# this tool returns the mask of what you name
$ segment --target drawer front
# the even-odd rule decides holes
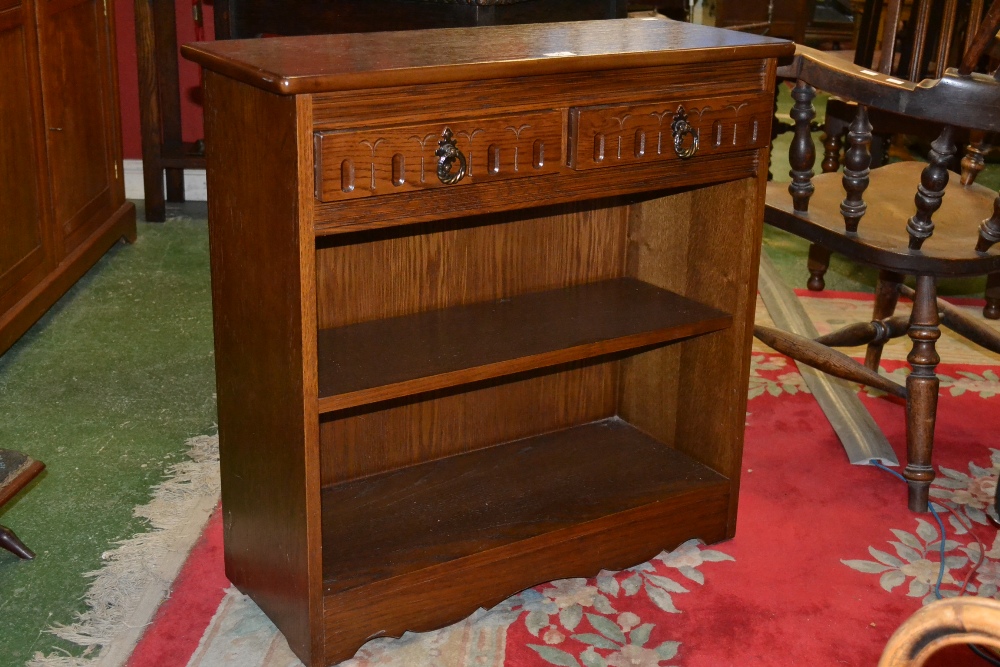
[[[480,182],[545,175],[563,171],[563,113],[553,110],[487,118],[480,118],[438,123],[336,131],[317,131],[314,136],[315,148],[316,196],[320,201],[329,202],[443,187],[455,187]],[[448,135],[462,158],[455,156],[443,177],[439,177],[440,143]],[[460,159],[465,161],[465,174],[456,183],[445,183],[458,174]]]
[[[766,147],[770,141],[770,121],[773,110],[773,98],[765,93],[740,97],[720,97],[689,100],[681,99],[660,102],[571,108],[569,116],[568,163],[573,170],[585,170],[638,163],[646,161],[696,159],[701,156]],[[675,147],[675,138],[678,134],[680,138]]]

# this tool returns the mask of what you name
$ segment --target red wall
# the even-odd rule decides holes
[[[135,31],[134,26],[134,0],[115,0],[117,43],[123,136],[124,159],[141,159],[141,143]],[[202,138],[203,129],[201,105],[197,101],[200,97],[200,74],[198,66],[181,59],[180,64],[182,116],[183,135],[186,142]],[[191,0],[176,0],[178,45],[195,40],[195,28],[191,12]],[[213,15],[211,6],[205,6],[204,24],[207,40],[213,37]],[[138,0],[142,2],[167,2],[170,0]]]

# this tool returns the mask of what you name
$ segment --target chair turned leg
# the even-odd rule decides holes
[[[36,555],[29,549],[24,544],[16,535],[12,530],[0,525],[0,547],[14,554],[20,558],[26,560],[32,560]]]
[[[902,283],[903,276],[897,273],[882,270],[880,274],[875,294],[875,301],[873,313],[873,322],[877,322],[893,316],[898,302],[900,284]],[[888,341],[888,336],[881,336],[867,346],[865,364],[869,368],[877,373],[884,345]]]
[[[810,291],[822,291],[825,287],[825,282],[824,277],[829,267],[831,255],[831,251],[824,247],[814,243],[812,243],[809,249],[807,266],[811,277],[808,279],[807,286]]]
[[[907,465],[903,473],[909,485],[909,508],[916,512],[926,512],[928,508],[928,497],[929,487],[935,476],[931,462],[939,384],[935,369],[940,360],[935,348],[935,343],[940,337],[935,278],[931,276],[918,276],[908,335],[914,343],[907,358],[912,370],[906,381],[907,395]]]
[[[986,303],[983,312],[984,318],[995,320],[1000,319],[1000,273],[992,273],[987,276],[985,295]]]

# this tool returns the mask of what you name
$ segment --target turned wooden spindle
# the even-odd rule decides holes
[[[840,167],[840,155],[843,145],[843,140],[841,135],[829,131],[823,136],[824,156],[821,166],[823,173],[830,173],[838,171]]]
[[[908,329],[909,323],[908,316],[895,316],[888,318],[866,322],[860,322],[849,325],[838,330],[814,339],[814,342],[830,347],[853,347],[877,342],[884,343],[891,339],[905,335]]]
[[[908,334],[914,344],[907,358],[912,370],[906,381],[907,400],[907,439],[908,461],[903,474],[909,484],[908,505],[913,512],[927,512],[929,487],[935,476],[931,461],[939,383],[935,370],[940,360],[935,345],[940,336],[938,306],[936,296],[936,280],[934,276],[923,275],[917,277],[916,287]]]
[[[979,229],[979,236],[976,247],[976,251],[984,253],[990,249],[996,242],[1000,241],[1000,193],[994,201],[994,206],[993,215],[989,218],[983,221]]]
[[[991,147],[986,141],[983,134],[979,133],[978,140],[973,140],[967,145],[965,154],[961,162],[961,182],[963,186],[968,186],[974,183],[979,174],[985,169],[985,157]]]
[[[816,157],[815,147],[811,133],[811,122],[816,115],[812,102],[816,94],[815,88],[803,81],[798,80],[791,94],[795,101],[790,113],[795,125],[794,134],[789,152],[790,174],[792,181],[788,188],[793,200],[794,211],[807,212],[809,200],[815,189],[811,181]]]
[[[910,236],[909,248],[913,250],[920,249],[924,241],[933,234],[934,225],[932,221],[932,215],[940,206],[949,178],[947,166],[956,151],[953,139],[954,130],[952,126],[945,126],[938,138],[932,143],[929,155],[929,163],[922,173],[915,200],[917,211],[908,221],[907,230]]]
[[[987,281],[985,291],[985,297],[986,303],[983,312],[983,316],[988,319],[995,320],[1000,319],[1000,273],[992,273],[987,276]]]
[[[875,303],[873,311],[873,320],[883,320],[890,317],[894,314],[898,301],[900,287],[904,277],[897,273],[884,270],[880,272],[875,294]],[[883,347],[886,340],[876,340],[870,342],[866,350],[865,365],[870,369],[877,372],[879,367]]]
[[[811,291],[822,291],[825,287],[825,281],[824,276],[829,267],[831,252],[830,250],[816,243],[812,243],[809,248],[807,266],[810,276],[807,283],[807,288]]]
[[[868,208],[863,199],[863,194],[869,184],[871,154],[869,150],[872,139],[872,126],[869,120],[866,107],[858,104],[858,110],[847,135],[848,148],[844,160],[843,185],[846,195],[840,206],[845,222],[846,230],[850,233],[856,232],[860,221]]]

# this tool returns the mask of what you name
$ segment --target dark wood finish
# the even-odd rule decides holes
[[[633,279],[623,278],[562,289],[528,294],[502,300],[361,323],[335,329],[318,330],[320,413],[454,386],[690,337],[729,327],[732,317],[699,303]],[[388,350],[399,351],[374,369],[370,360]],[[462,338],[456,341],[454,332],[462,332]]]
[[[735,532],[756,277],[775,58],[792,50],[787,43],[658,21],[612,21],[483,29],[274,39],[187,46],[183,53],[206,66],[208,168],[227,575],[258,602],[309,666],[343,661],[370,637],[438,627],[541,581],[629,566],[695,535],[712,542]],[[534,143],[502,147],[523,150],[527,174],[482,179],[480,157],[471,156],[473,174],[458,183],[393,192],[394,161],[355,164],[355,176],[376,177],[366,196],[338,198],[336,176],[316,179],[358,143],[383,135],[405,141],[414,129],[471,133],[482,122],[500,133],[528,118],[560,120],[540,136],[560,147],[551,172],[535,168]],[[675,104],[706,116],[682,137],[681,148],[700,147],[690,158],[635,159],[636,129],[655,139],[644,117],[610,134],[601,124],[611,110],[678,113]],[[627,146],[632,156],[595,168],[570,168],[572,127]],[[719,122],[730,145],[713,147],[716,103],[730,117]],[[403,175],[421,155],[404,153]],[[705,76],[714,62],[719,82]],[[546,57],[547,49],[576,52]]]
[[[186,45],[181,52],[205,67],[264,90],[284,95],[375,89],[422,84],[479,81],[510,77],[560,75],[631,68],[726,62],[731,59],[753,60],[769,56],[777,47],[786,50],[783,41],[695,25],[661,21],[623,20],[561,23],[556,33],[547,24],[491,27],[489,44],[480,28],[459,28],[442,31],[425,31],[420,42],[413,45],[412,36],[388,32],[361,34],[324,35],[257,40],[234,40],[215,43]]]
[[[794,148],[790,153],[790,162],[791,170],[789,174],[792,178],[789,188],[796,212],[807,212],[810,198],[814,190],[811,180],[816,156],[815,149],[811,137],[811,122],[815,116],[811,101],[815,98],[815,89],[803,81],[798,81],[791,94],[795,101],[790,114],[794,121],[795,133],[792,142]]]
[[[0,353],[6,350],[119,238],[135,239],[135,208],[124,200],[114,45],[108,26],[113,25],[113,12],[94,0],[56,3],[27,0],[7,4],[0,14],[0,96],[5,100],[0,109],[0,196],[5,212],[0,218]]]
[[[825,345],[797,334],[757,325],[754,329],[754,335],[768,346],[801,362],[819,369],[833,376],[871,386],[901,398],[907,398],[907,390],[901,386],[856,362],[852,358]]]
[[[0,450],[0,508],[7,503],[30,483],[45,467],[43,463],[13,450]],[[17,536],[12,530],[0,524],[0,548],[7,550],[24,560],[31,560],[36,556]]]
[[[847,135],[847,142],[850,146],[845,154],[842,184],[846,193],[840,207],[841,212],[844,217],[846,231],[850,233],[856,232],[859,224],[867,209],[863,195],[869,184],[871,156],[867,149],[872,139],[872,126],[868,119],[866,106],[858,105],[855,119]]]
[[[878,371],[883,346],[886,341],[906,331],[900,331],[898,324],[889,324],[896,319],[887,320],[893,316],[898,302],[899,290],[904,278],[901,274],[889,271],[881,271],[876,287],[872,326],[879,329],[879,335],[867,344],[865,363],[866,367],[874,371]]]
[[[931,461],[939,383],[935,369],[940,360],[935,348],[936,341],[940,338],[939,321],[936,292],[936,277],[929,275],[918,275],[908,334],[914,344],[907,358],[912,370],[906,379],[907,403],[906,409],[907,423],[907,464],[903,473],[908,483],[908,506],[913,511],[923,512],[927,508],[929,487],[935,476]]]
[[[263,35],[295,35],[407,30],[467,26],[620,18],[625,16],[626,0],[517,0],[514,4],[489,2],[438,2],[434,0],[380,0],[377,7],[367,0],[296,0],[289,2],[270,0],[218,0],[213,4],[216,39],[254,38]],[[183,169],[205,168],[204,143],[182,141],[177,50],[176,1],[134,0],[139,86],[146,221],[161,222],[166,220],[166,202],[185,201]]]
[[[379,0],[375,3],[365,0],[295,0],[291,2],[276,0],[216,0],[214,6],[216,35],[218,39],[252,38],[262,35],[296,35],[388,31],[551,22],[617,18],[625,18],[626,0],[471,0],[467,2],[455,2],[447,0]]]
[[[780,73],[799,82],[796,86],[812,85],[843,94],[857,103],[857,116],[851,128],[842,183],[832,171],[814,177],[808,170],[786,190],[769,184],[765,220],[815,244],[810,256],[810,284],[820,286],[830,250],[881,270],[871,324],[852,325],[814,341],[783,332],[757,327],[756,336],[774,348],[822,371],[884,390],[906,399],[908,460],[904,474],[909,485],[909,507],[915,511],[927,511],[929,483],[935,478],[931,463],[939,383],[935,370],[940,360],[935,348],[940,322],[988,349],[1000,349],[1000,338],[986,327],[936,299],[936,280],[945,276],[998,275],[1000,252],[992,247],[1000,225],[1000,196],[975,184],[975,151],[968,158],[961,183],[949,185],[948,165],[955,154],[956,126],[971,130],[977,151],[984,149],[983,133],[991,132],[999,117],[994,113],[980,116],[967,111],[994,106],[1000,92],[1000,80],[989,74],[960,75],[951,69],[939,79],[916,84],[831,59],[815,50],[800,48],[794,61]],[[896,163],[870,169],[871,128],[866,107],[944,123],[944,128],[932,145],[928,164]],[[902,321],[892,317],[899,293],[912,294],[914,303],[907,333],[913,341],[905,390],[877,374],[883,342],[901,333]],[[864,365],[829,347],[851,341],[869,343]],[[802,163],[813,154],[811,134],[791,145],[790,163]],[[992,35],[1000,26],[1000,1],[985,15]],[[927,1],[920,5],[918,19],[922,26],[931,20]],[[902,286],[904,276],[916,276],[917,289],[912,292]],[[921,61],[922,42],[916,43],[915,61]],[[973,48],[983,49],[979,40],[972,39]],[[809,194],[808,209],[801,200]]]
[[[182,136],[177,46],[176,10],[174,1],[146,0],[134,0],[135,31],[137,55],[144,190],[144,215],[148,222],[163,222],[166,218],[166,202],[185,201],[183,169],[201,169],[205,167],[205,158],[202,145],[196,142],[184,142]]]
[[[995,247],[985,254],[976,251],[980,222],[992,209],[997,193],[977,184],[964,188],[954,182],[949,184],[934,217],[937,233],[925,240],[919,253],[910,251],[906,220],[916,209],[913,192],[919,184],[926,165],[916,162],[899,162],[871,170],[867,212],[855,236],[844,234],[844,222],[840,209],[843,193],[840,174],[819,174],[811,179],[816,191],[810,202],[809,222],[796,215],[785,185],[768,185],[768,223],[809,239],[840,253],[851,251],[851,258],[879,268],[907,275],[926,273],[944,276],[972,276],[989,274],[1000,270],[1000,253]]]
[[[453,561],[594,521],[619,521],[618,515],[680,495],[715,488],[716,492],[728,493],[728,480],[616,418],[612,418],[324,488],[324,592],[332,595],[376,581],[398,577],[419,577],[420,571],[439,563]],[[373,512],[373,505],[392,509]]]
[[[809,21],[809,10],[812,3],[808,0],[717,0],[715,7],[716,12],[715,25],[720,27],[757,33],[788,39],[801,44],[806,42],[806,32]]]

